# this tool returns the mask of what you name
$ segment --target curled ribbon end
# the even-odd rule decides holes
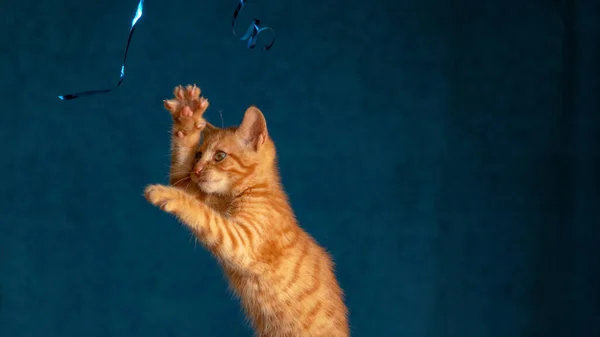
[[[248,28],[246,34],[238,39],[243,41],[248,39],[247,48],[250,49],[255,49],[256,43],[258,39],[258,35],[263,31],[268,30],[272,32],[273,36],[271,42],[261,48],[266,51],[271,49],[275,41],[275,32],[272,28],[268,27],[261,27],[259,18],[255,18]],[[235,31],[235,23],[238,17],[244,6],[248,1],[240,0],[234,12],[232,23],[232,29],[234,36],[238,36]]]

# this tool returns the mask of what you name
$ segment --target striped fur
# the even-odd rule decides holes
[[[153,204],[174,215],[191,230],[202,244],[219,260],[234,292],[239,298],[258,337],[349,337],[347,313],[342,291],[335,277],[333,263],[328,253],[307,233],[298,225],[280,181],[276,163],[275,145],[268,135],[265,118],[257,108],[249,107],[240,126],[220,130],[201,118],[209,103],[200,96],[200,90],[195,86],[179,87],[175,88],[175,98],[164,102],[174,119],[172,145],[171,186],[151,185],[146,188],[145,196]],[[222,151],[227,155],[221,161],[218,153]]]

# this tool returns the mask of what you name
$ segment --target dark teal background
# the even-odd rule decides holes
[[[600,5],[598,1],[486,1],[466,0],[288,1],[258,0],[246,8],[278,33],[272,51],[250,50],[229,31],[235,0],[148,0],[131,45],[125,83],[113,93],[63,102],[56,96],[115,84],[129,27],[137,0],[74,1],[3,0],[0,4],[0,140],[3,148],[0,157],[0,337],[137,336],[251,336],[236,301],[232,300],[217,264],[176,220],[148,204],[141,195],[146,183],[167,183],[170,117],[161,104],[178,84],[197,83],[212,103],[207,117],[219,125],[221,109],[226,125],[238,124],[246,107],[253,103],[263,110],[279,152],[283,180],[301,224],[334,255],[340,282],[347,294],[353,336],[363,337],[575,337],[600,336],[599,244],[600,160]]]

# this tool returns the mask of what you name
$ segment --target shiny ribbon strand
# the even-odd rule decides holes
[[[124,55],[123,62],[121,67],[120,76],[118,83],[113,88],[87,91],[80,92],[72,94],[58,96],[62,101],[72,100],[79,97],[88,96],[109,92],[115,89],[120,86],[124,79],[125,75],[125,66],[127,58],[128,50],[131,42],[132,36],[135,30],[137,22],[141,18],[143,14],[143,10],[144,0],[140,0],[134,18],[133,18],[127,42]]]

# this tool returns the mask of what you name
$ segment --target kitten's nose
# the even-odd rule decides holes
[[[194,174],[197,176],[199,176],[202,170],[203,170],[203,166],[199,165],[200,166],[196,166],[194,169]]]

